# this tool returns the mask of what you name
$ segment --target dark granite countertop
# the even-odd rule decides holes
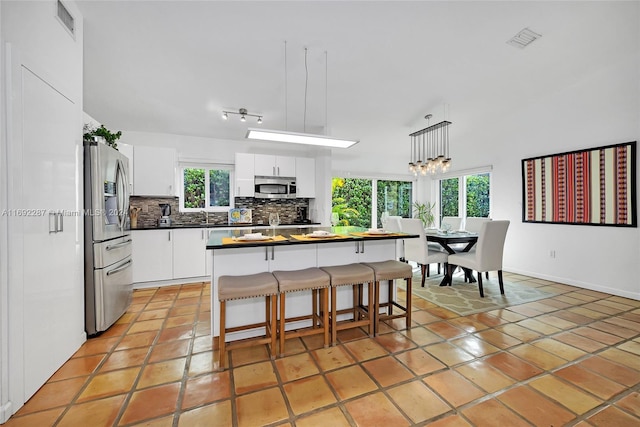
[[[265,240],[237,241],[237,243],[223,243],[224,238],[237,238],[243,236],[246,232],[238,229],[232,230],[219,230],[211,232],[206,249],[227,249],[243,247],[259,247],[298,244],[318,244],[351,241],[374,240],[391,240],[411,238],[417,238],[420,236],[411,234],[399,233],[372,235],[364,237],[351,234],[367,232],[367,228],[349,226],[327,227],[309,227],[304,226],[293,229],[289,228],[281,228],[276,230],[276,235],[284,237],[284,240]],[[300,240],[295,239],[292,235],[305,235],[318,230],[322,230],[339,235],[342,237],[330,238],[319,238]],[[263,234],[268,235],[272,234],[271,229]]]

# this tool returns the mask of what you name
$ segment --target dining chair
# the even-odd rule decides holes
[[[475,233],[479,233],[483,223],[491,220],[491,218],[485,217],[466,217],[464,224],[464,230],[468,232]],[[485,274],[486,279],[489,279],[489,273],[488,270]],[[475,252],[475,247],[470,250],[470,252]],[[466,275],[465,280],[466,282]]]
[[[422,275],[421,282],[421,286],[424,287],[429,265],[433,263],[444,264],[444,268],[447,269],[447,265],[448,253],[443,251],[434,251],[429,249],[425,232],[421,219],[405,218],[401,218],[400,223],[402,232],[406,233],[419,235],[419,239],[406,239],[404,245],[404,255],[406,260],[415,262],[420,266]]]
[[[453,231],[457,231],[461,229],[462,222],[462,218],[460,217],[447,216],[443,216],[441,220],[441,227],[439,228],[443,229],[446,225],[450,225],[450,230]]]
[[[483,223],[491,220],[491,218],[483,217],[466,217],[465,220],[464,230],[473,233],[479,233]]]
[[[401,228],[400,221],[403,218],[400,216],[388,216],[387,223],[385,229],[391,232],[402,232]],[[396,259],[401,260],[399,261],[404,261],[404,239],[396,239]]]
[[[510,222],[507,220],[498,220],[494,221],[487,221],[483,223],[479,233],[478,240],[475,251],[463,253],[451,254],[448,258],[448,272],[451,277],[455,265],[473,270],[478,271],[478,284],[480,296],[484,297],[482,278],[482,272],[494,271],[498,272],[499,285],[501,294],[504,294],[504,289],[502,272],[503,252],[506,235]]]

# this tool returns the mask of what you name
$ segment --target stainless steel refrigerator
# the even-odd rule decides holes
[[[129,194],[128,171],[129,163],[127,157],[102,142],[84,142],[84,191],[85,281],[85,329],[89,336],[105,331],[126,311],[132,300],[132,241],[129,224]]]

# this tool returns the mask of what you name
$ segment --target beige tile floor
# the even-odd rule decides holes
[[[339,332],[339,345],[324,350],[318,336],[288,341],[285,357],[270,361],[266,346],[234,350],[230,356],[230,370],[217,372],[217,355],[210,336],[210,285],[202,283],[135,291],[131,309],[102,336],[88,340],[5,425],[9,427],[26,426],[300,426],[406,426],[413,425],[448,426],[640,426],[640,301],[632,300],[508,273],[508,280],[521,282],[522,286],[552,287],[561,295],[531,303],[463,317],[415,297],[412,329],[402,331],[402,319],[382,325],[379,337],[370,339],[360,329]]]

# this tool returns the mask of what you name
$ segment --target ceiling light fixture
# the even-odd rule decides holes
[[[356,140],[336,138],[324,135],[306,133],[307,97],[308,72],[307,67],[307,48],[304,49],[305,55],[305,81],[303,123],[303,133],[286,131],[249,128],[246,135],[246,139],[254,139],[267,141],[291,143],[321,146],[333,148],[348,148],[360,141]],[[285,128],[288,128],[288,104],[287,100],[288,96],[287,79],[287,57],[286,40],[284,44],[285,86]],[[327,124],[327,89],[328,85],[327,72],[327,52],[325,52],[325,133],[328,127]]]
[[[261,115],[252,114],[248,113],[248,110],[244,108],[240,108],[238,112],[228,111],[223,111],[222,114],[222,119],[227,120],[229,116],[227,115],[231,114],[240,115],[240,121],[245,122],[247,116],[252,117],[257,117],[257,123],[260,124],[263,122],[263,116]]]
[[[409,171],[416,176],[420,174],[424,176],[428,173],[434,174],[448,171],[451,165],[451,160],[449,150],[449,133],[448,126],[453,124],[447,120],[436,124],[410,134],[411,142],[411,155],[409,165]],[[428,121],[432,118],[432,114],[428,114],[424,117]]]

